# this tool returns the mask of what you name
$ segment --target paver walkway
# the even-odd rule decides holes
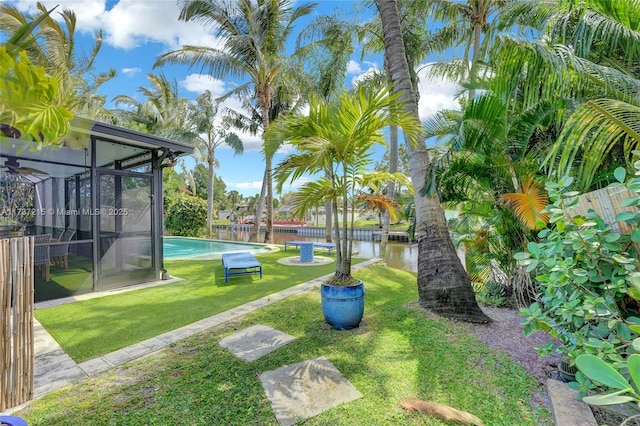
[[[333,274],[328,274],[316,279],[297,285],[185,326],[168,332],[91,360],[76,364],[64,351],[37,321],[34,322],[35,343],[34,394],[36,398],[61,387],[73,380],[78,379],[102,372],[165,347],[175,342],[241,317],[249,313],[287,298],[310,290],[319,288],[323,280],[328,278]],[[139,286],[132,286],[122,290],[99,293],[93,293],[81,296],[36,304],[36,308],[52,306],[119,292],[136,290],[140,288],[158,285],[165,285],[173,281],[163,281]],[[381,259],[369,259],[351,267],[354,272],[372,264],[378,263]],[[20,405],[0,414],[6,415],[21,408]]]
[[[222,339],[219,344],[223,347],[228,349],[237,357],[249,362],[256,360],[265,355],[287,344],[296,338],[269,326],[258,324],[239,331]]]
[[[320,357],[315,359],[281,367],[261,374],[260,379],[270,401],[277,420],[280,424],[285,426],[294,425],[297,421],[306,419],[319,414],[326,410],[362,397],[361,393],[345,378],[327,358]]]
[[[260,374],[260,379],[267,396],[270,401],[277,420],[283,426],[293,425],[297,422],[319,414],[328,409],[361,397],[363,395],[324,357],[288,365]],[[295,340],[295,337],[265,325],[259,324],[241,330],[222,339],[219,344],[232,352],[235,356],[248,362],[256,360]]]

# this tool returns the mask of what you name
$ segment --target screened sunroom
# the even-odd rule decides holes
[[[44,147],[36,143],[9,137],[14,135],[5,129],[0,135],[0,239],[29,235],[35,236],[34,268],[36,301],[50,300],[95,291],[100,291],[160,279],[163,275],[162,240],[163,225],[162,210],[162,169],[174,166],[178,156],[192,153],[193,148],[189,145],[111,125],[76,117],[72,123],[72,134],[63,147]]]

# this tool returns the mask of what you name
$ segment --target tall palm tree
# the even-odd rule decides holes
[[[482,59],[481,55],[483,36],[488,42],[493,38],[495,27],[491,22],[497,13],[510,3],[506,0],[468,0],[464,3],[450,0],[429,0],[428,4],[433,18],[446,24],[429,36],[428,44],[429,51],[443,52],[453,47],[463,46],[463,53],[461,58],[432,66],[431,72],[436,75],[456,76],[455,80],[465,80],[469,82],[468,99],[473,99],[476,93],[475,84],[479,65]],[[485,42],[485,52],[490,44]]]
[[[148,87],[139,87],[138,92],[144,97],[143,102],[129,95],[116,95],[113,100],[117,107],[123,106],[128,109],[115,112],[116,117],[129,121],[135,122],[147,132],[186,142],[195,142],[196,134],[188,122],[189,101],[179,95],[177,80],[170,80],[163,74],[148,73],[147,77],[152,86]]]
[[[189,121],[198,135],[196,140],[195,147],[197,153],[200,158],[206,162],[208,169],[207,192],[207,236],[211,237],[213,205],[216,160],[215,153],[216,148],[223,144],[227,144],[237,154],[243,153],[243,143],[236,134],[228,131],[229,125],[222,122],[216,123],[215,120],[218,114],[218,105],[212,98],[211,92],[207,90],[196,98],[195,103],[190,105]]]
[[[223,48],[204,46],[184,46],[180,49],[160,56],[154,66],[175,63],[179,63],[195,66],[217,78],[225,78],[231,76],[248,78],[247,82],[233,89],[227,96],[239,95],[244,96],[255,95],[261,112],[263,133],[267,130],[270,122],[269,113],[272,104],[273,88],[278,86],[283,73],[286,42],[292,31],[294,22],[299,18],[311,12],[315,5],[311,3],[292,8],[290,0],[240,0],[236,1],[214,0],[180,0],[181,11],[179,19],[186,21],[194,21],[213,28],[214,35],[223,39]],[[266,189],[267,229],[264,242],[273,242],[273,207],[272,162],[271,158],[265,158],[265,169],[263,185]],[[257,241],[265,198],[261,196],[256,209],[255,224],[250,239]]]
[[[59,13],[63,19],[64,26],[49,15],[43,19],[35,35],[36,42],[29,45],[26,50],[31,60],[36,64],[44,67],[50,75],[57,79],[60,89],[57,95],[57,104],[63,105],[76,114],[91,118],[104,118],[109,116],[109,112],[104,108],[105,97],[97,93],[101,85],[113,78],[116,74],[115,69],[111,68],[105,72],[96,72],[95,67],[95,61],[102,45],[102,30],[98,31],[95,36],[95,42],[88,52],[79,51],[75,38],[76,20],[76,14],[68,8]],[[0,31],[4,34],[10,34],[34,17],[22,14],[12,3],[3,2],[0,6]],[[37,7],[40,17],[48,11],[42,3],[37,3]]]
[[[489,322],[490,320],[477,305],[471,283],[462,266],[450,237],[443,211],[437,196],[427,196],[421,191],[416,190],[414,197],[417,220],[416,235],[419,244],[418,265],[418,281],[419,299],[421,306],[448,317],[475,322]],[[419,121],[418,104],[418,95],[412,82],[409,65],[405,51],[403,36],[396,0],[380,0],[378,4],[384,37],[385,53],[388,57],[390,76],[393,83],[393,92],[401,94],[403,106],[415,119]],[[426,170],[430,160],[425,144],[421,143],[416,146],[409,146],[409,158],[412,182],[415,188],[422,188],[427,179]]]
[[[345,21],[335,14],[330,16],[323,15],[317,18],[299,34],[296,55],[306,61],[312,77],[313,84],[310,88],[310,92],[318,95],[327,100],[341,93],[344,87],[345,78],[350,57],[354,51],[353,39],[356,34],[357,27],[351,22]],[[328,199],[325,203],[325,234],[327,242],[332,242],[332,203]],[[331,180],[328,169],[325,176]]]
[[[404,1],[398,2],[398,12],[403,23],[402,33],[405,51],[409,65],[409,73],[413,86],[417,87],[418,82],[417,67],[420,62],[431,49],[426,28],[428,14],[421,13],[429,4],[427,0],[420,0],[416,1]],[[384,39],[381,22],[378,15],[377,19],[358,27],[360,39],[364,42],[363,51],[381,52],[385,50]],[[394,173],[398,172],[399,156],[398,129],[391,125],[389,132],[389,172]],[[387,210],[384,215],[380,252],[384,254],[388,241],[390,222],[390,216]],[[389,58],[385,54],[384,61],[384,68],[387,81],[391,83],[391,78]],[[394,181],[390,181],[387,186],[386,193],[389,197],[395,198],[396,189]]]

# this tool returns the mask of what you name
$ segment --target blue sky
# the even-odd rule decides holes
[[[220,80],[199,74],[197,69],[189,69],[183,66],[166,66],[153,70],[153,65],[158,55],[177,49],[186,44],[201,45],[218,45],[219,41],[204,30],[199,23],[178,22],[179,9],[175,0],[57,0],[59,1],[42,1],[48,9],[60,4],[57,10],[70,9],[76,13],[78,39],[81,44],[93,41],[98,30],[103,29],[103,44],[96,63],[96,69],[101,72],[111,67],[117,70],[117,77],[103,85],[99,93],[107,97],[107,107],[113,107],[111,101],[114,96],[122,94],[142,99],[137,92],[138,87],[151,87],[146,77],[148,73],[162,73],[178,82],[180,95],[192,100],[206,89],[217,95],[225,94],[234,82],[229,80]],[[235,156],[230,149],[222,146],[215,151],[221,166],[215,171],[226,183],[227,191],[236,190],[247,197],[259,193],[264,169],[258,136],[240,134],[246,148],[243,156]],[[457,104],[453,98],[457,88],[453,84],[444,82],[430,82],[423,80],[420,86],[421,97],[420,112],[423,119],[443,108],[455,108]],[[340,11],[341,18],[357,20],[369,19],[360,2],[352,1],[326,1],[320,0],[312,16],[296,22],[296,27],[301,28],[317,15],[330,14],[335,10]],[[349,86],[364,74],[382,66],[381,57],[367,57],[361,60],[361,53],[356,46],[344,84]],[[36,1],[20,0],[13,2],[20,10],[34,12]],[[300,180],[283,191],[294,190],[304,182]],[[183,163],[191,169],[195,163],[191,158]],[[274,165],[284,156],[284,152],[275,158]],[[231,108],[238,103],[230,100]]]

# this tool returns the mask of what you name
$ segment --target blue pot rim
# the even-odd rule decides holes
[[[356,284],[345,286],[333,285],[322,282],[322,286],[324,287],[335,288],[353,288],[361,286],[365,285],[363,284],[365,283],[361,280],[357,280],[360,281]]]

